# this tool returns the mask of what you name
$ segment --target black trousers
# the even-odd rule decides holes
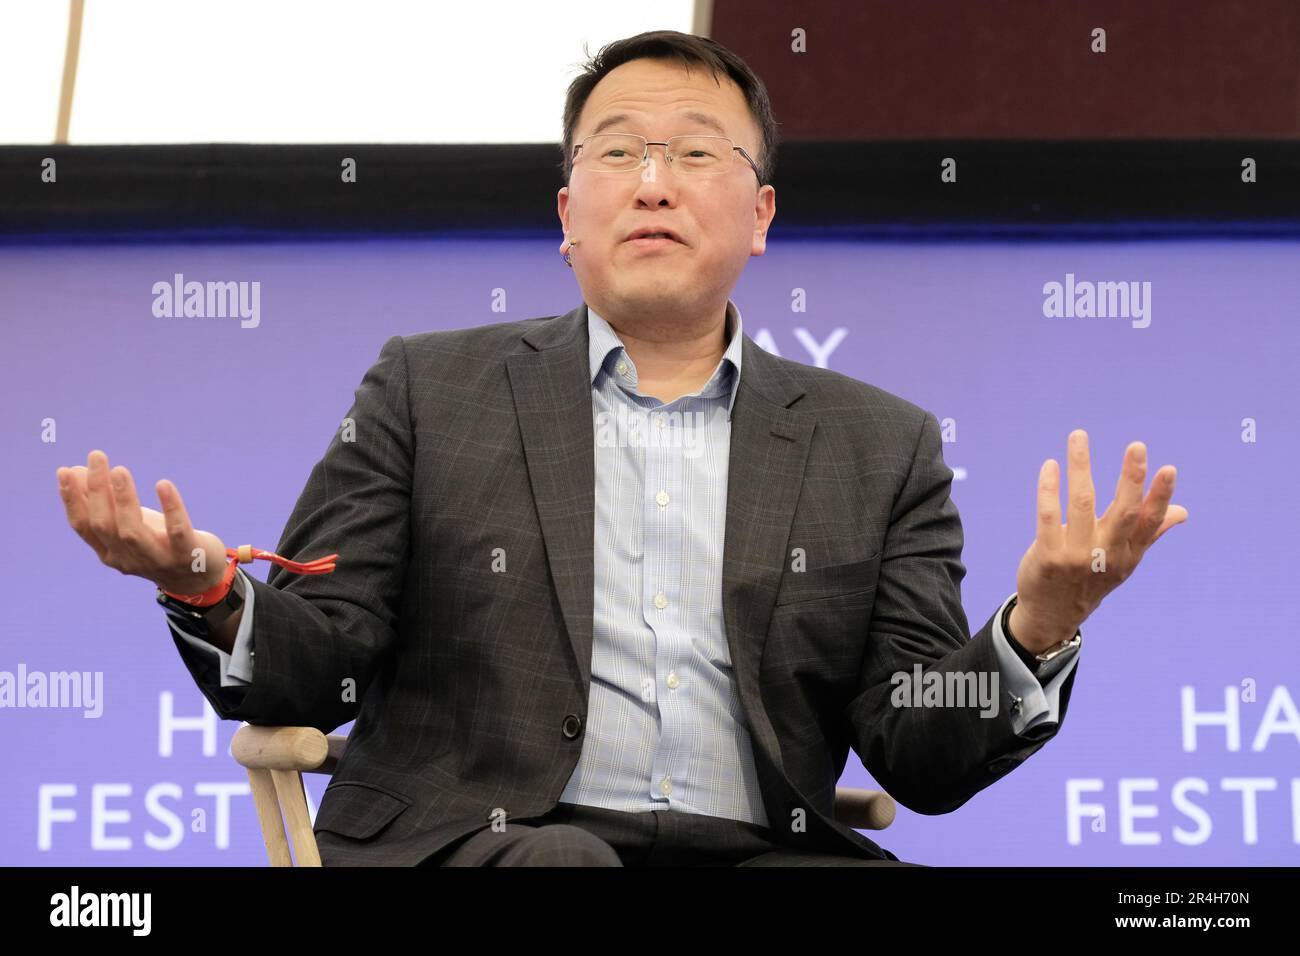
[[[662,810],[627,812],[562,802],[542,817],[508,820],[503,830],[484,829],[452,844],[420,863],[425,866],[914,866],[918,864],[789,850],[774,843],[767,828],[746,822],[701,814]]]

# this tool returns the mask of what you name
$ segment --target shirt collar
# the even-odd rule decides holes
[[[602,316],[588,305],[589,359],[592,385],[596,386],[596,380],[602,369],[628,387],[635,387],[638,380],[636,368],[617,333]],[[740,312],[733,302],[728,298],[726,314],[727,348],[709,380],[697,394],[701,397],[715,397],[729,393],[727,409],[730,420],[739,383],[743,347],[743,328]],[[625,372],[620,374],[615,370],[620,361],[626,364]]]

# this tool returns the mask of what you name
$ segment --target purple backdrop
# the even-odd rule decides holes
[[[1178,465],[1177,497],[1191,515],[1157,544],[1134,576],[1087,621],[1071,709],[1060,734],[1028,762],[951,814],[928,818],[901,808],[895,825],[876,838],[904,859],[933,864],[1293,864],[1300,860],[1300,731],[1292,544],[1300,531],[1291,480],[1300,466],[1296,442],[1296,242],[1197,242],[978,244],[776,243],[733,291],[748,333],[770,351],[869,381],[934,411],[950,428],[945,450],[966,535],[964,605],[975,629],[1014,588],[1017,564],[1033,537],[1035,476],[1044,457],[1062,459],[1069,430],[1087,428],[1101,508],[1110,501],[1125,444],[1146,440],[1152,467]],[[122,245],[0,248],[0,302],[7,339],[2,418],[7,435],[5,605],[0,681],[35,672],[103,675],[99,717],[80,707],[0,707],[0,763],[8,780],[0,807],[0,864],[264,864],[266,860],[244,774],[227,753],[236,723],[218,721],[184,669],[147,582],[108,570],[66,525],[54,469],[83,463],[93,447],[130,468],[151,507],[155,480],[167,476],[181,488],[195,523],[233,542],[274,549],[295,500],[387,336],[563,313],[581,301],[575,281],[555,252],[556,241],[431,240],[249,245]],[[258,319],[155,316],[155,287],[181,273],[187,281],[258,282]],[[1137,282],[1145,316],[1046,316],[1045,283]],[[872,785],[853,754],[842,783]],[[806,343],[823,349],[844,333],[820,364]],[[325,780],[309,779],[313,813]]]

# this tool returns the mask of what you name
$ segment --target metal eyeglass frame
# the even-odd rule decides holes
[[[644,145],[642,157],[638,164],[625,170],[592,169],[593,172],[608,173],[630,172],[634,169],[643,168],[649,160],[649,147],[655,145],[663,146],[665,150],[665,162],[671,167],[672,161],[668,159],[667,146],[674,140],[689,138],[705,138],[722,140],[731,144],[731,149],[739,152],[754,171],[760,185],[763,181],[759,169],[748,152],[728,137],[703,134],[684,134],[672,137],[666,142],[653,142],[638,134],[624,133],[598,133],[588,137],[574,147],[574,153],[571,163],[577,158],[578,151],[582,150],[590,141],[598,136],[621,136],[640,139]]]

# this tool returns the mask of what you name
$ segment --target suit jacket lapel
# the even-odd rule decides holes
[[[507,358],[507,368],[550,570],[585,693],[590,687],[594,606],[594,442],[586,308],[585,304],[556,319],[539,323],[523,337],[537,351],[514,354]]]
[[[804,393],[775,359],[746,336],[743,343],[742,372],[732,416],[723,571],[723,612],[733,667],[753,742],[768,754],[784,777],[779,743],[760,696],[759,667],[782,571],[789,558],[787,548],[792,520],[799,497],[814,426],[811,418],[790,408]]]

